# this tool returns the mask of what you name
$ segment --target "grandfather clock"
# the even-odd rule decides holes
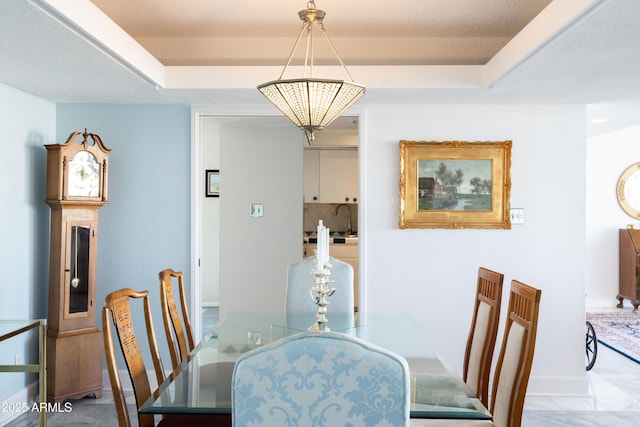
[[[81,398],[91,394],[100,397],[102,392],[102,358],[103,346],[102,333],[96,326],[96,274],[98,223],[98,210],[108,202],[107,195],[108,150],[97,134],[89,134],[86,130],[72,133],[65,143],[45,145],[47,152],[47,173],[46,202],[51,209],[50,261],[47,348],[47,396],[49,401],[58,402],[71,398]]]

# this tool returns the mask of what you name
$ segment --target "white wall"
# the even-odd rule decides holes
[[[602,191],[611,207],[611,226],[602,226],[601,235],[615,235],[615,230],[631,220],[617,206],[612,188],[625,166],[638,160],[637,134],[630,134],[607,147],[607,140],[589,139],[589,177],[586,177],[585,119],[584,106],[391,105],[363,105],[360,152],[361,186],[360,225],[367,310],[408,312],[421,324],[456,369],[460,369],[470,319],[477,267],[482,265],[505,273],[507,285],[513,277],[543,289],[541,315],[530,392],[567,393],[584,386],[585,196],[587,180],[589,184],[589,225],[598,223],[592,203],[593,178],[608,149],[628,150],[616,161]],[[101,227],[98,301],[105,293],[125,285],[149,289],[157,287],[157,272],[169,265],[189,272],[189,144],[189,106],[56,105],[0,84],[0,111],[6,120],[0,121],[2,145],[10,159],[0,170],[2,207],[0,236],[13,244],[3,247],[1,259],[9,266],[2,289],[12,291],[11,305],[3,307],[8,317],[43,316],[46,312],[49,220],[44,195],[45,143],[62,142],[70,131],[85,127],[100,134],[111,149],[110,204],[101,210]],[[249,204],[276,189],[283,195],[290,194],[287,204],[302,206],[302,146],[298,130],[291,126],[285,131],[264,130],[237,138],[237,146],[229,146],[230,163],[220,162],[223,177],[224,186],[241,186],[242,199],[225,198],[224,188],[220,204],[229,203],[229,226],[220,231],[222,248],[238,248],[236,252],[222,251],[226,261],[220,267],[230,284],[227,302],[270,311],[281,306],[285,273],[261,262],[265,251],[280,253],[279,241],[291,241],[292,253],[281,257],[282,266],[299,257],[302,212],[297,216],[271,209],[275,205],[265,197],[265,218],[252,220],[248,216]],[[525,208],[526,223],[508,230],[398,230],[398,143],[400,139],[431,140],[513,140],[511,206]],[[613,276],[612,291],[617,287],[617,273],[590,252],[586,279],[604,287],[592,267],[605,277]],[[586,232],[602,256],[618,252],[599,243],[591,227]],[[299,153],[288,159],[278,154],[290,138]],[[236,241],[234,231],[248,230],[248,237]],[[3,382],[0,392],[5,396],[14,392]],[[168,205],[164,201],[167,193],[179,199]],[[267,181],[260,171],[275,172]],[[603,155],[591,150],[600,143]]]
[[[220,197],[205,197],[204,192],[201,192],[202,204],[202,255],[201,260],[202,282],[202,306],[219,306],[220,268]],[[202,140],[200,145],[202,153],[201,157],[203,166],[200,175],[204,181],[204,171],[208,169],[220,169],[220,126],[218,118],[204,115],[201,119],[201,136]]]
[[[640,125],[589,138],[587,142],[587,169],[586,186],[587,190],[586,229],[587,248],[586,253],[586,303],[588,307],[613,307],[617,304],[618,284],[618,229],[625,228],[628,223],[637,225],[640,221],[626,214],[618,204],[616,196],[617,181],[624,170],[632,164],[640,161]],[[625,306],[630,307],[629,300],[624,301]]]
[[[461,370],[466,340],[470,323],[477,270],[481,266],[505,273],[502,326],[511,279],[517,279],[543,290],[537,344],[529,393],[583,393],[587,391],[584,370],[585,264],[585,106],[404,105],[374,105],[366,109],[361,150],[361,211],[362,252],[361,267],[364,271],[365,309],[371,312],[408,312],[417,320],[455,369]],[[525,209],[525,225],[513,225],[513,230],[492,230],[398,229],[399,152],[398,142],[402,140],[449,140],[484,141],[513,140],[511,206]]]
[[[221,226],[220,235],[220,309],[221,317],[232,311],[262,311],[271,312],[283,310],[287,266],[300,258],[302,251],[302,162],[303,147],[299,129],[285,122],[279,126],[241,123],[235,127],[232,122],[221,127],[220,168],[221,174],[220,215]],[[264,204],[264,216],[256,218],[249,217],[251,203]]]

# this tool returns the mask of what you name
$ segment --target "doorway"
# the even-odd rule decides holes
[[[203,308],[218,307],[220,318],[224,318],[227,312],[242,310],[281,310],[286,278],[286,265],[299,259],[303,251],[303,187],[302,173],[304,140],[299,130],[283,117],[262,115],[229,115],[193,110],[192,189],[192,211],[191,240],[192,244],[191,301],[194,333],[201,337],[203,332]],[[220,194],[218,198],[205,197],[205,173],[207,169],[218,170],[220,175]],[[250,216],[254,205],[261,205],[262,218]]]

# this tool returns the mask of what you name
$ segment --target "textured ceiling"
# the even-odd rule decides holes
[[[384,103],[585,103],[590,114],[609,114],[622,105],[613,119],[639,120],[640,114],[640,0],[405,0],[366,2],[359,0],[317,0],[317,7],[326,10],[325,27],[357,82],[368,86],[366,95],[357,105]],[[279,0],[259,3],[254,0],[127,0],[1,0],[0,5],[0,82],[54,102],[139,103],[179,103],[205,105],[232,110],[234,105],[259,104],[272,108],[255,89],[256,85],[278,77],[301,25],[297,14],[307,3]]]

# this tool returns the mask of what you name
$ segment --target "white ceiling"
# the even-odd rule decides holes
[[[609,115],[609,124],[599,125],[601,130],[639,123],[640,119],[640,66],[640,0],[402,0],[386,1],[342,0],[316,0],[317,7],[326,11],[325,26],[355,81],[368,87],[366,95],[358,104],[389,103],[569,103],[588,104],[589,115]],[[261,4],[254,0],[4,0],[0,2],[0,81],[53,102],[140,103],[180,103],[221,106],[266,102],[255,88],[257,84],[278,78],[302,24],[296,13],[307,6],[305,1],[273,0]],[[317,72],[334,74],[342,70],[328,61],[334,59],[317,47]],[[588,133],[598,132],[591,124]]]

